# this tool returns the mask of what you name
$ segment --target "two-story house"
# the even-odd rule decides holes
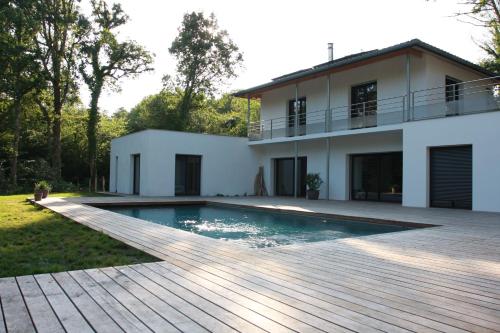
[[[163,131],[144,131],[114,140],[112,144],[110,191],[148,195],[233,195],[252,194],[254,179],[259,167],[263,167],[264,179],[269,195],[303,197],[306,191],[305,178],[307,173],[319,173],[324,182],[320,190],[320,198],[338,200],[369,200],[401,203],[406,206],[462,208],[489,211],[500,211],[500,133],[499,93],[499,77],[479,66],[418,40],[412,40],[390,47],[351,55],[278,77],[267,83],[237,92],[235,96],[249,99],[259,99],[261,103],[260,121],[248,124],[248,139]]]

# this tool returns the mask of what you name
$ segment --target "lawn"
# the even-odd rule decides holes
[[[11,195],[9,196],[0,196],[0,277],[34,274],[89,268],[103,267],[157,261],[158,259],[98,232],[45,209],[38,208],[25,201],[27,195]],[[85,195],[80,193],[63,193],[56,196],[72,197]]]

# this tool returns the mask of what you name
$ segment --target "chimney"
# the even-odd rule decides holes
[[[333,43],[328,43],[328,61],[332,61],[333,59]]]

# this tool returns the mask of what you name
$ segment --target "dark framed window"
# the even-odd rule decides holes
[[[375,81],[364,83],[365,84],[356,85],[351,87],[351,117],[357,117],[362,116],[364,112],[368,114],[374,114],[377,110],[377,82]]]
[[[274,169],[275,181],[275,196],[293,196],[295,187],[295,162],[294,158],[290,157],[288,158],[278,158],[274,159],[274,163],[275,171]],[[298,188],[297,195],[300,197],[306,197],[306,185],[305,181],[307,173],[307,157],[298,157]]]
[[[463,88],[462,81],[452,77],[448,76],[446,76],[445,81],[445,86],[446,86],[445,90],[446,102],[450,102],[455,101],[461,99],[462,91]]]
[[[306,123],[306,97],[302,97],[302,98],[297,99],[297,102],[295,99],[289,100],[288,105],[288,127],[290,128],[295,126],[295,117],[294,117],[298,109],[298,122],[299,126],[301,125],[305,125]]]
[[[139,195],[140,193],[140,154],[134,154],[136,155],[132,155],[133,161],[133,194],[135,195]]]
[[[351,155],[351,200],[381,201],[390,202],[402,202],[403,183],[402,168],[402,152],[393,152],[391,153],[381,153],[367,154]]]
[[[197,155],[176,155],[175,170],[175,195],[200,195],[201,173],[201,156]]]

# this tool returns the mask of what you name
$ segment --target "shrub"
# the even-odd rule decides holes
[[[309,190],[313,190],[315,191],[319,190],[320,187],[323,182],[323,181],[320,177],[319,173],[308,173],[306,177],[306,184]]]

